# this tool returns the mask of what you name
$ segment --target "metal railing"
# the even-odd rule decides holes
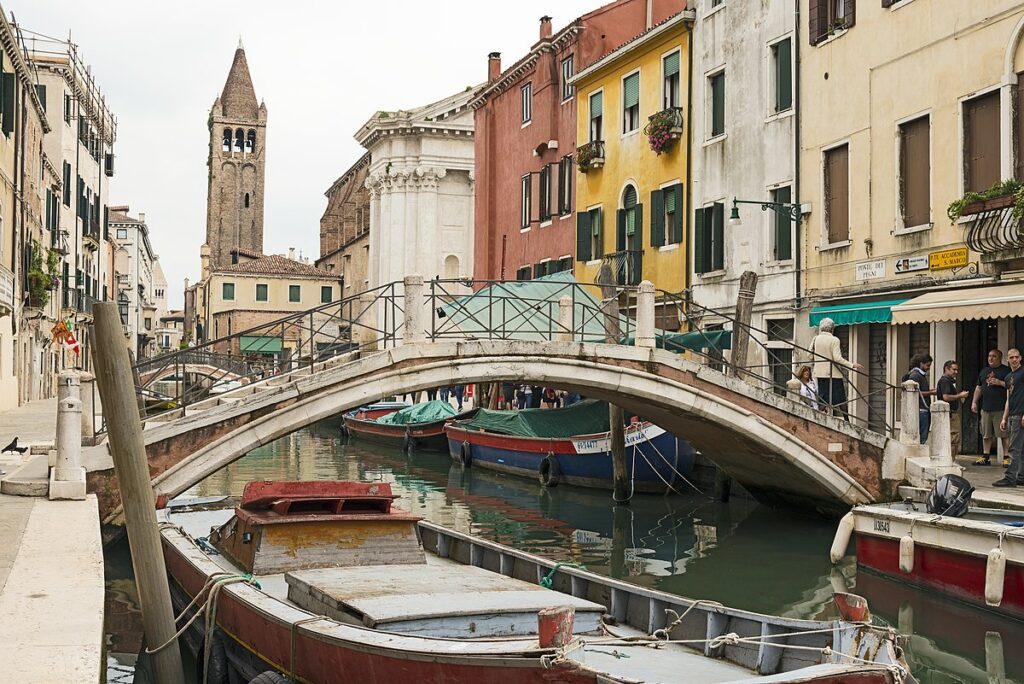
[[[602,261],[606,263],[611,267],[616,280],[616,284],[620,286],[637,286],[642,280],[642,264],[643,250],[622,250],[606,254],[602,257]]]
[[[1014,210],[1012,206],[1000,209],[988,210],[980,213],[965,217],[965,241],[970,249],[983,255],[1004,250],[1024,248],[1024,232],[1020,221],[1013,218]]]
[[[605,145],[603,140],[594,140],[577,147],[576,158],[581,170],[585,171],[591,168],[596,168],[602,166],[605,161]]]

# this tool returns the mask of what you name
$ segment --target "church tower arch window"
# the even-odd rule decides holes
[[[222,151],[227,152],[231,152],[232,140],[232,131],[230,128],[226,128],[223,130]]]
[[[235,143],[234,147],[235,151],[239,152],[243,152],[244,144],[244,134],[243,129],[239,128],[235,132]]]
[[[255,151],[256,139],[256,132],[252,129],[248,129],[245,147],[245,152],[250,154]]]

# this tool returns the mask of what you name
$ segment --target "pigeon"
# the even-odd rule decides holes
[[[0,453],[13,452],[20,454],[24,454],[28,449],[28,447],[18,447],[18,437],[15,437],[10,444],[9,444],[0,451]]]

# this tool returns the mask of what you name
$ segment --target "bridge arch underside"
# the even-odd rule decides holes
[[[602,345],[559,344],[560,352],[501,354],[518,348],[517,343],[487,342],[423,346],[411,345],[372,355],[334,369],[295,381],[290,397],[266,406],[254,415],[222,423],[234,425],[202,445],[192,440],[190,450],[154,478],[156,493],[174,497],[251,450],[303,427],[380,398],[449,384],[530,381],[577,391],[585,396],[615,403],[684,438],[737,481],[763,500],[786,502],[831,513],[890,495],[894,485],[881,479],[884,438],[857,439],[856,429],[814,414],[800,406],[660,350],[644,350]],[[217,425],[217,413],[234,408],[227,404],[190,418]],[[614,354],[593,353],[595,349],[613,350]],[[173,442],[174,437],[164,440],[163,449]]]

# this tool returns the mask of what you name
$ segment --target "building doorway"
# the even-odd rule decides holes
[[[956,357],[960,370],[958,382],[960,389],[967,390],[973,394],[977,379],[983,366],[987,365],[987,352],[998,347],[998,322],[994,318],[974,321],[960,321],[957,326],[958,332],[957,336]],[[980,433],[979,416],[971,412],[971,398],[961,403],[962,427],[962,443],[961,454],[979,454],[983,451]],[[936,365],[939,369],[947,359],[936,359]]]

